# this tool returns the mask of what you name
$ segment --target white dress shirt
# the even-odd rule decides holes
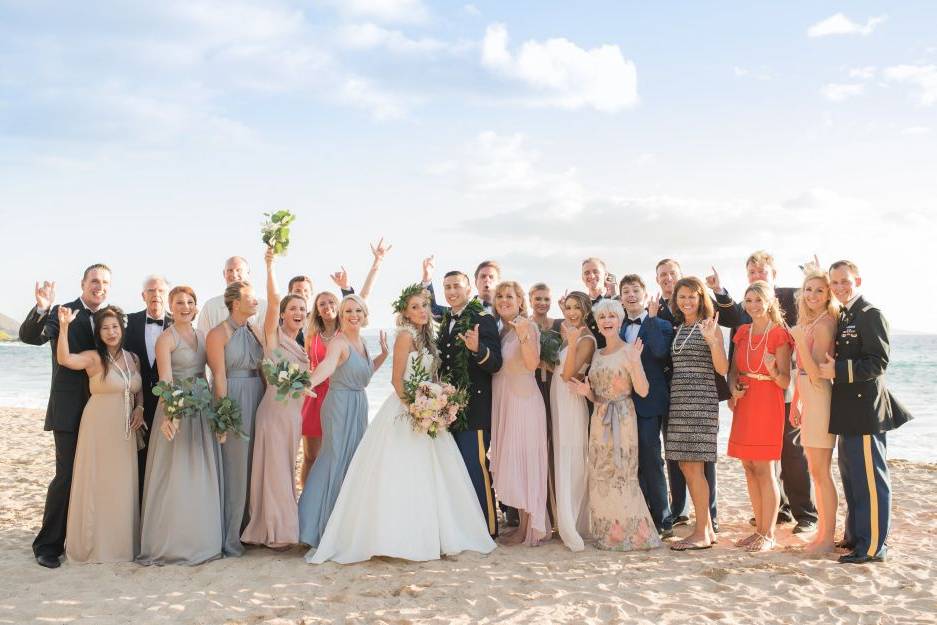
[[[156,356],[155,347],[156,349],[156,341],[165,328],[164,325],[153,323],[145,323],[145,342],[148,359],[151,367],[153,367],[155,362]],[[145,314],[145,319],[155,319],[148,314]],[[156,320],[160,321],[164,320]]]
[[[199,312],[197,322],[197,329],[200,330],[207,336],[209,331],[224,321],[229,317],[229,312],[224,303],[224,295],[219,295],[206,301]],[[267,304],[264,300],[258,300],[258,304],[257,313],[248,320],[251,324],[256,326],[258,322],[264,318]]]
[[[636,340],[640,331],[640,324],[630,323],[625,330],[625,341],[628,343],[633,344]],[[647,313],[645,310],[638,318],[641,322],[643,324],[647,318]]]

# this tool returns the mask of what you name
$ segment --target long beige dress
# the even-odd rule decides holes
[[[66,531],[66,556],[72,562],[132,562],[139,552],[138,465],[136,437],[128,428],[129,414],[126,391],[132,395],[140,391],[142,382],[129,357],[117,360],[123,367],[129,361],[132,373],[127,380],[111,363],[105,375],[98,374],[89,379],[91,396],[83,411],[75,456]]]
[[[595,353],[589,373],[589,378],[595,397],[595,409],[592,416],[589,438],[589,501],[592,531],[596,548],[615,551],[627,551],[659,547],[662,543],[656,530],[638,481],[638,448],[637,419],[631,395],[632,383],[625,361],[626,353],[631,347],[627,345],[606,356],[600,350]],[[627,382],[627,388],[617,392],[613,387],[614,378],[622,375]]]
[[[279,548],[299,543],[299,515],[296,494],[294,468],[301,435],[303,397],[281,401],[276,399],[277,388],[269,383],[256,413],[249,501],[250,511],[248,524],[241,536],[241,542]],[[272,354],[267,350],[265,356],[275,361],[286,359],[305,370],[309,369],[309,359],[301,345],[278,329],[278,347]]]

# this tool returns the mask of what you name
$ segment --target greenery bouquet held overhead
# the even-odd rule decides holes
[[[267,219],[262,223],[262,240],[265,245],[273,250],[274,254],[281,255],[286,253],[289,245],[290,230],[290,226],[295,220],[295,215],[286,210],[282,210],[272,213],[263,213]]]

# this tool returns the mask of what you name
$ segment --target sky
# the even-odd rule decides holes
[[[449,269],[471,270],[485,257],[500,260],[507,280],[550,283],[556,295],[578,286],[581,259],[599,255],[615,274],[638,273],[651,283],[658,258],[677,257],[688,275],[707,275],[714,266],[732,294],[740,294],[745,282],[744,260],[757,248],[776,255],[781,285],[799,286],[799,265],[817,253],[823,263],[850,257],[862,270],[865,292],[897,329],[931,331],[937,326],[937,299],[927,293],[925,254],[932,244],[937,178],[937,9],[933,2],[640,3],[636,2],[430,2],[426,0],[167,0],[159,2],[0,0],[0,312],[21,320],[32,304],[35,280],[56,280],[59,302],[76,298],[83,267],[104,261],[114,269],[111,301],[133,311],[142,308],[140,283],[146,274],[163,273],[175,284],[190,284],[203,300],[222,292],[224,258],[238,253],[253,262],[254,282],[263,281],[262,213],[286,208],[297,215],[290,251],[277,265],[281,283],[298,272],[312,275],[317,290],[331,288],[328,274],[343,265],[359,287],[371,262],[368,244],[383,236],[392,245],[370,301],[373,325],[391,325],[390,303],[403,286],[419,279],[421,258],[435,253],[438,279]]]

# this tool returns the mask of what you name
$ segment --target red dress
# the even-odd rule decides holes
[[[321,408],[329,388],[329,380],[327,379],[314,388],[317,397],[306,397],[302,407],[302,435],[306,437],[322,437],[321,414]],[[327,348],[327,343],[321,339],[320,334],[316,333],[308,342],[307,351],[310,362],[310,374],[325,359]]]
[[[764,352],[774,355],[780,346],[794,344],[786,328],[775,326],[771,328],[767,336],[754,334],[749,342],[751,323],[739,327],[733,339],[735,345],[734,358],[739,382],[748,387],[744,396],[736,402],[728,446],[728,455],[743,460],[780,460],[783,441],[785,411],[784,392],[772,379],[758,379],[762,376],[769,378],[768,370],[763,361]]]

